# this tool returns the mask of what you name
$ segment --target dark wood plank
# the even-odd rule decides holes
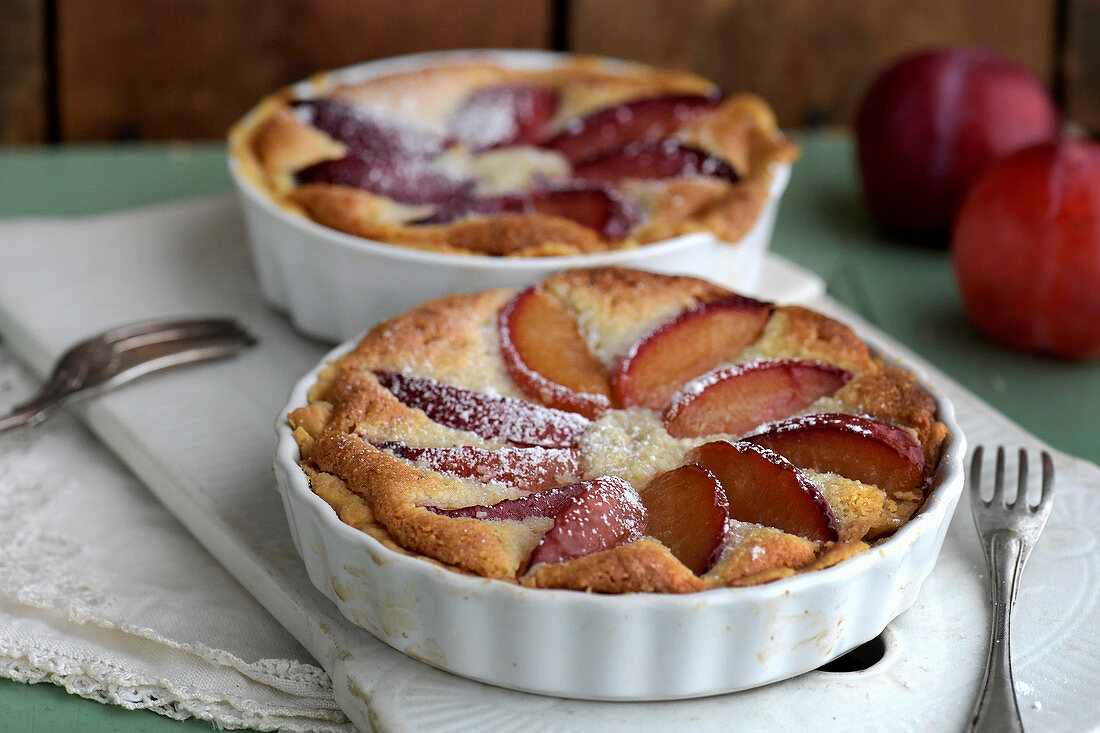
[[[700,72],[730,90],[754,91],[770,101],[784,127],[849,122],[875,72],[900,54],[935,44],[975,43],[989,46],[1028,66],[1049,84],[1052,79],[1056,0],[924,0],[848,0],[839,3],[816,0],[708,0],[704,2],[679,2],[675,0],[571,0],[569,20],[569,40],[573,50],[640,60]]]
[[[45,39],[45,0],[3,0],[0,4],[0,99],[0,144],[15,144],[44,142],[48,135],[46,84],[47,77]]]
[[[1100,0],[1069,0],[1067,11],[1067,35],[1064,62],[1065,105],[1068,117],[1074,122],[1094,134],[1100,134]]]
[[[551,0],[514,0],[503,4],[492,0],[325,0],[282,0],[58,0],[60,131],[63,140],[122,139],[217,138],[262,95],[313,73],[366,60],[417,51],[467,47],[547,47],[551,33]]]

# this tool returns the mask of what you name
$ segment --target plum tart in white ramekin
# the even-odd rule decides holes
[[[354,620],[393,646],[454,672],[518,689],[602,699],[671,698],[739,689],[805,671],[872,637],[912,602],[935,557],[959,491],[962,442],[948,404],[936,399],[914,375],[876,355],[851,329],[814,311],[745,298],[701,280],[617,269],[567,271],[521,291],[491,291],[439,299],[379,325],[299,384],[281,432],[276,465],[296,540],[314,582]],[[668,668],[627,675],[613,665],[653,660],[666,655]],[[739,659],[735,669],[711,656],[711,644]],[[710,660],[690,675],[681,653]],[[578,638],[564,641],[569,619]],[[507,642],[487,639],[504,628]]]

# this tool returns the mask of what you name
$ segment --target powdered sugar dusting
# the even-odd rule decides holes
[[[407,204],[438,204],[470,193],[475,185],[468,177],[453,174],[433,162],[446,148],[446,139],[410,120],[399,119],[376,107],[350,104],[330,97],[296,101],[296,113],[301,120],[315,127],[347,147],[348,153],[343,159],[322,161],[296,172],[295,179],[300,183],[321,182],[358,188]]]
[[[381,384],[408,406],[421,409],[430,419],[447,427],[470,431],[487,438],[499,438],[519,445],[551,447],[569,447],[574,445],[590,424],[589,420],[579,415],[537,405],[514,398],[492,396],[461,389],[435,380],[409,376],[394,372],[380,372],[376,374]]]
[[[296,172],[295,179],[299,184],[324,183],[358,188],[408,205],[441,204],[471,195],[474,185],[472,180],[452,175],[432,162],[417,158],[385,157],[370,157],[357,154],[350,154],[342,159],[322,161]]]
[[[420,467],[483,483],[496,483],[526,491],[536,491],[569,483],[579,478],[581,459],[580,451],[574,449],[533,447],[512,447],[490,450],[469,446],[420,448],[400,443],[387,443],[377,447],[392,451],[395,456],[412,461]]]
[[[621,477],[637,486],[642,486],[658,473],[678,467],[682,462],[684,454],[702,441],[698,439],[675,439],[670,436],[656,413],[642,409],[611,410],[599,418],[582,437],[578,445],[583,450],[586,460],[586,476],[612,475]]]
[[[512,107],[505,104],[497,104],[487,99],[474,101],[461,107],[452,119],[451,129],[453,134],[472,148],[477,149],[489,148],[501,141],[509,140],[515,136],[518,127]]]
[[[442,152],[445,146],[444,138],[408,119],[401,119],[384,109],[368,105],[354,105],[328,97],[298,101],[295,105],[295,115],[302,121],[319,129],[348,147],[350,151],[358,155],[371,158],[378,157],[431,158]]]
[[[745,437],[751,437],[766,433],[781,433],[796,432],[803,429],[825,427],[838,427],[849,432],[866,436],[871,436],[874,432],[863,422],[872,419],[865,416],[859,416],[842,413],[827,413],[813,412],[762,424]]]
[[[453,112],[450,123],[450,134],[472,149],[479,150],[505,145],[535,144],[542,139],[544,129],[557,110],[558,94],[554,89],[533,85],[508,85],[487,86],[475,90]]]
[[[543,538],[530,557],[528,565],[532,567],[540,563],[552,563],[561,562],[597,552],[642,538],[646,530],[645,509],[636,491],[627,483],[618,477],[606,476],[579,483],[585,488],[572,502],[558,514],[553,527]]]

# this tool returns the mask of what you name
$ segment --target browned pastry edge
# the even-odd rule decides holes
[[[748,525],[739,529],[754,544],[742,543],[726,550],[706,576],[712,586],[731,586],[752,585],[794,573],[794,569],[807,565],[814,560],[819,549],[818,543],[768,527]],[[763,553],[753,553],[753,547],[764,546],[768,549]]]
[[[502,217],[473,217],[443,225],[411,226],[386,222],[381,214],[389,200],[355,188],[324,184],[294,185],[292,173],[311,164],[344,156],[344,146],[295,118],[287,104],[295,95],[289,87],[266,98],[230,132],[230,150],[241,174],[280,207],[334,229],[360,237],[430,251],[498,256],[559,256],[628,248],[698,231],[711,231],[724,241],[737,242],[755,222],[767,200],[773,163],[794,161],[798,148],[781,135],[768,104],[751,94],[731,96],[711,114],[676,132],[674,137],[727,159],[742,178],[736,184],[707,178],[678,179],[649,196],[653,214],[625,240],[612,240],[564,218],[537,214],[512,215],[506,224],[493,223]],[[581,115],[609,105],[663,93],[709,93],[715,86],[698,76],[637,66],[609,72],[597,60],[581,57],[555,70],[540,72],[513,71],[477,64],[433,68],[382,77],[351,86],[317,89],[353,101],[389,101],[395,98],[412,99],[412,107],[433,108],[452,103],[476,86],[517,79],[559,87],[571,115]],[[414,96],[407,93],[411,85],[418,90]]]
[[[525,585],[541,588],[555,588],[606,593],[642,592],[683,593],[706,589],[708,585],[677,560],[666,547],[653,540],[640,540],[635,542],[557,564],[540,564],[519,582]]]
[[[518,546],[503,523],[444,517],[422,508],[426,505],[446,506],[462,481],[409,463],[370,445],[372,429],[414,433],[432,424],[422,411],[405,406],[377,382],[373,369],[415,369],[416,365],[458,363],[460,368],[479,324],[494,316],[512,292],[495,290],[434,300],[374,327],[353,350],[325,370],[310,396],[310,403],[289,416],[313,490],[335,508],[342,520],[377,536],[375,528],[399,547],[474,574],[541,587],[555,587],[598,592],[686,592],[724,585],[751,585],[834,564],[868,547],[864,541],[852,541],[822,545],[761,526],[768,553],[763,562],[750,553],[727,553],[705,577],[697,577],[656,541],[644,540],[553,566],[539,565],[521,579],[516,577],[530,549]],[[835,397],[847,408],[913,429],[930,461],[925,470],[931,476],[947,429],[935,419],[935,403],[908,373],[877,360],[849,327],[799,306],[777,306],[759,341],[775,356],[819,359],[844,366],[856,375]],[[543,282],[543,287],[574,307],[589,308],[608,316],[594,323],[611,330],[630,326],[643,308],[669,317],[689,305],[729,295],[729,291],[701,280],[611,268],[562,272]],[[888,497],[886,501],[901,521],[880,524],[867,537],[888,535],[918,508],[924,497]],[[767,533],[781,533],[782,540],[766,537]]]

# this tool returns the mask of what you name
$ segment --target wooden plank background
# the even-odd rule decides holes
[[[221,138],[228,126],[264,94],[314,72],[366,60],[417,51],[466,47],[554,48],[628,58],[704,73],[730,90],[753,90],[769,100],[786,128],[848,123],[874,73],[897,56],[929,45],[971,43],[986,45],[1026,65],[1051,87],[1071,121],[1100,133],[1100,0],[847,0],[840,2],[805,0],[0,0],[0,144],[100,140]]]
[[[579,51],[636,58],[643,61],[698,71],[719,83],[724,89],[753,91],[765,96],[786,128],[850,120],[875,73],[906,51],[941,44],[975,43],[992,47],[1030,68],[1049,84],[1053,80],[1054,0],[921,0],[846,0],[832,3],[819,0],[708,0],[687,5],[671,0],[576,0],[570,21],[572,45]],[[623,23],[633,13],[635,21]]]
[[[1066,10],[1065,25],[1066,43],[1061,57],[1065,75],[1064,93],[1065,107],[1070,119],[1086,128],[1094,135],[1100,135],[1100,0],[1071,0]]]
[[[418,51],[473,46],[544,47],[550,43],[550,0],[475,0],[424,2],[408,0],[57,0],[58,20],[59,129],[62,140],[78,140],[218,137],[265,93],[322,70],[370,59]]]
[[[50,114],[47,89],[46,9],[44,0],[0,0],[0,144],[43,142],[48,139],[48,118]]]

